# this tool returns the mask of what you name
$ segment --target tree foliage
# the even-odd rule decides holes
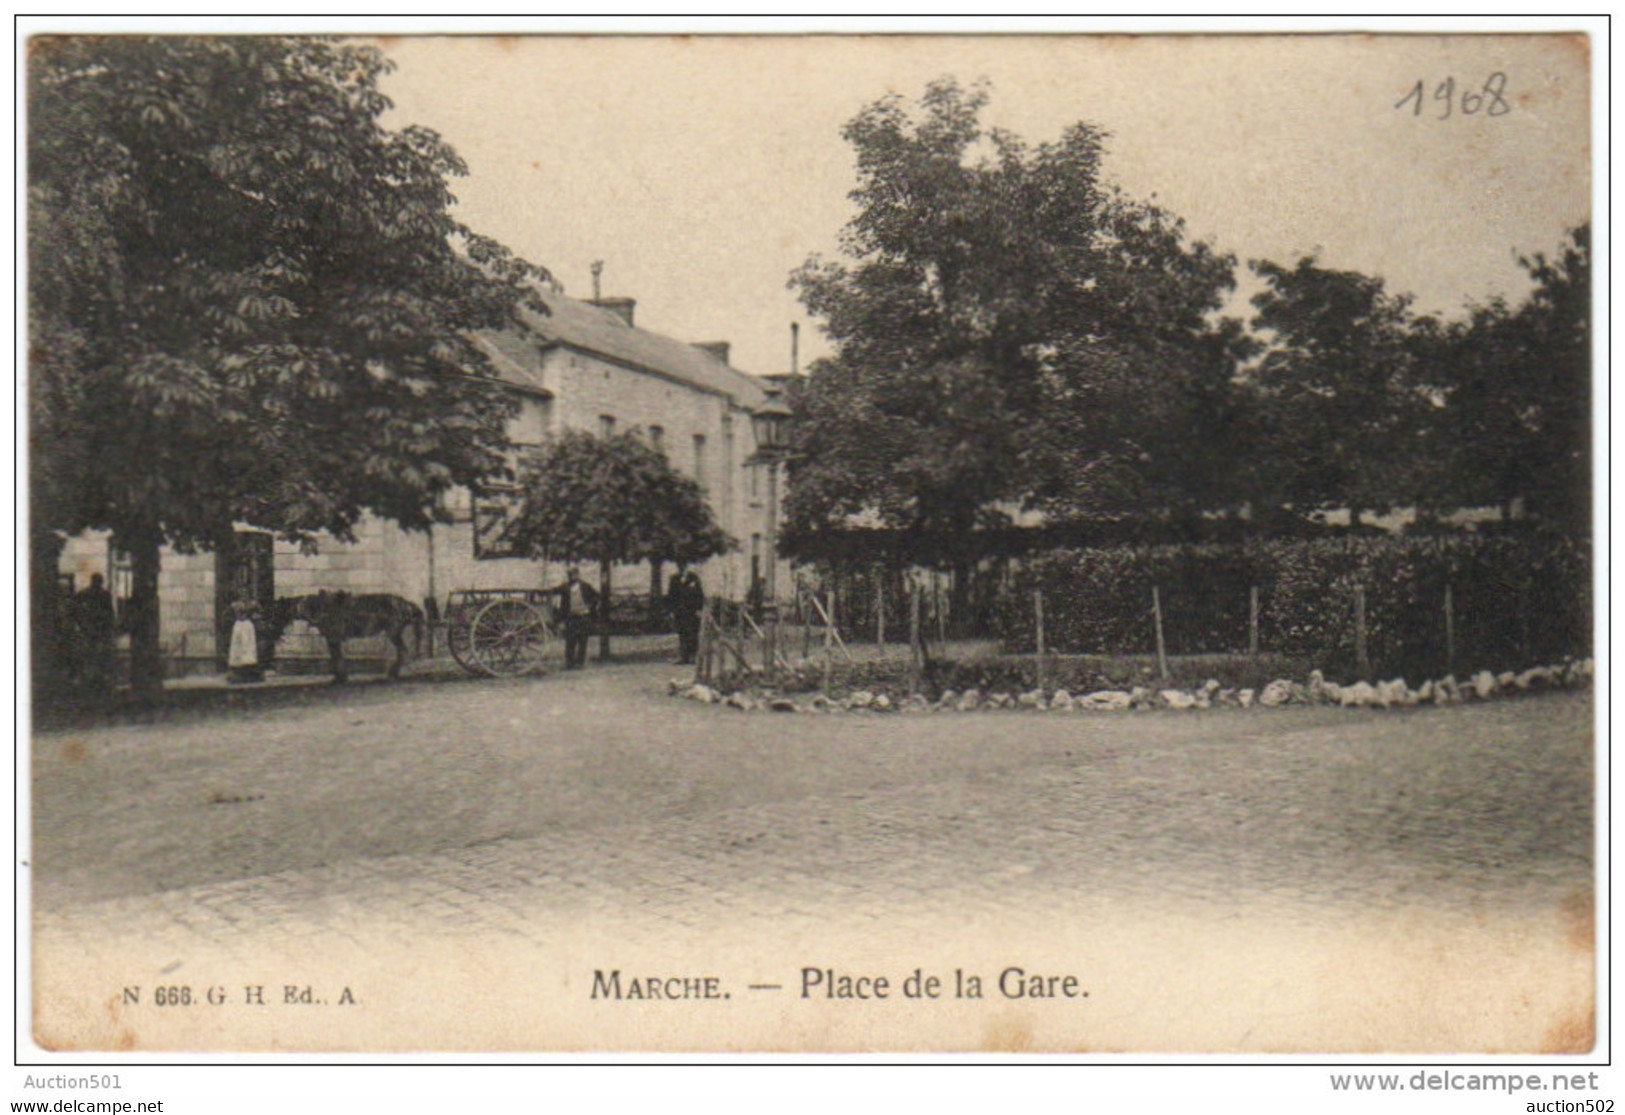
[[[1589,533],[1591,506],[1591,435],[1590,226],[1574,228],[1553,259],[1539,253],[1520,259],[1534,286],[1528,298],[1514,309],[1501,299],[1473,307],[1468,319],[1441,328],[1431,340],[1430,380],[1442,403],[1437,419],[1438,490],[1451,504],[1507,506],[1521,499],[1527,512],[1576,537]]]
[[[165,541],[183,549],[226,544],[233,523],[245,521],[299,540],[324,530],[343,539],[368,511],[416,528],[430,523],[437,495],[501,471],[510,403],[468,332],[503,325],[539,271],[453,220],[448,180],[466,172],[456,153],[427,128],[384,129],[378,79],[390,65],[377,50],[312,38],[75,37],[34,39],[28,58],[28,230],[33,522],[37,530],[65,533],[107,528],[136,558],[138,596],[156,588],[157,547]],[[150,685],[157,650],[155,603],[148,600],[137,633],[137,670]]]
[[[1505,520],[1519,504],[1527,516],[1577,539],[1590,531],[1590,337],[1589,224],[1572,229],[1556,256],[1520,257],[1532,289],[1515,307],[1503,298],[1469,306],[1459,321],[1414,316],[1407,296],[1389,294],[1380,278],[1329,269],[1306,257],[1290,268],[1263,261],[1252,266],[1268,285],[1255,299],[1254,327],[1265,341],[1265,355],[1250,372],[1260,438],[1256,447],[1259,504],[1290,504],[1296,513],[1335,508],[1382,511],[1410,506],[1430,515],[1477,507],[1499,507]]]
[[[789,542],[867,513],[894,528],[929,539],[941,555],[973,556],[976,526],[995,523],[1019,507],[1099,508],[1126,493],[1162,488],[1185,466],[1171,445],[1105,419],[1098,408],[1161,406],[1178,413],[1227,404],[1222,397],[1233,366],[1235,328],[1211,321],[1233,279],[1233,260],[1187,239],[1179,221],[1158,207],[1127,198],[1102,179],[1103,132],[1082,122],[1037,147],[979,122],[987,91],[942,80],[929,86],[914,113],[895,95],[868,106],[842,132],[857,154],[856,215],[843,234],[843,262],[812,257],[791,280],[836,347],[835,357],[815,367],[795,401],[799,422],[787,513]]]
[[[604,438],[576,429],[554,435],[525,461],[521,468],[520,505],[506,535],[522,552],[548,560],[616,565],[648,560],[696,563],[734,548],[734,542],[716,525],[698,483],[678,472],[634,430]]]
[[[1364,510],[1386,511],[1399,502],[1415,502],[1418,486],[1406,469],[1416,461],[1406,440],[1419,436],[1428,406],[1418,381],[1409,297],[1389,293],[1380,278],[1322,267],[1314,257],[1302,257],[1290,268],[1264,260],[1251,265],[1267,286],[1252,300],[1257,311],[1252,327],[1266,338],[1264,354],[1253,373],[1262,438],[1254,453],[1260,460],[1260,495],[1267,503],[1291,505],[1297,512],[1349,507],[1356,520]]]
[[[1250,265],[1263,284],[1247,323],[1222,316],[1234,279],[1234,260],[1190,239],[1175,216],[1112,188],[1102,173],[1106,134],[1083,123],[1036,147],[980,123],[987,91],[939,80],[914,107],[891,95],[865,108],[843,130],[857,157],[856,214],[844,232],[841,260],[810,259],[791,280],[836,347],[792,393],[797,420],[785,542],[805,555],[829,551],[822,538],[856,525],[888,528],[906,558],[965,563],[1016,511],[1041,510],[1047,524],[1140,521],[1162,537],[1205,537],[1219,518],[1244,524],[1249,533],[1301,532],[1326,511],[1362,516],[1411,507],[1428,514],[1520,502],[1530,515],[1574,535],[1588,529],[1590,461],[1589,226],[1577,228],[1559,252],[1522,259],[1534,290],[1524,301],[1473,307],[1466,322],[1420,316],[1378,277],[1330,267],[1313,256]]]

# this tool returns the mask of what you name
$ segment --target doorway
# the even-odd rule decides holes
[[[215,605],[216,623],[216,659],[220,668],[225,670],[234,618],[232,605],[239,600],[249,600],[257,605],[260,618],[256,625],[259,662],[268,668],[274,664],[275,641],[270,637],[268,620],[275,604],[273,537],[267,532],[239,530],[234,532],[230,546],[217,552]]]

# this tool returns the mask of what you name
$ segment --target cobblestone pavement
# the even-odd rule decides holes
[[[1418,972],[1455,972],[1436,1009],[1470,1011],[1481,964],[1552,972],[1559,1001],[1589,978],[1592,869],[1592,704],[1589,694],[1555,694],[1439,710],[1228,710],[1197,713],[772,716],[697,706],[663,696],[669,668],[642,664],[530,680],[364,687],[322,702],[200,716],[177,723],[43,734],[34,741],[32,881],[37,985],[49,986],[57,956],[99,957],[116,970],[136,941],[148,957],[265,956],[405,957],[428,948],[490,958],[569,954],[591,967],[594,937],[620,955],[671,955],[672,942],[784,969],[783,947],[885,949],[950,960],[952,940],[992,962],[1001,937],[1028,950],[1083,949],[1141,973],[1117,992],[1113,1048],[1163,1048],[1165,1040],[1343,1048],[1319,1010],[1382,1011]],[[1224,1030],[1135,1028],[1155,967],[1165,1007],[1171,979],[1229,981]],[[1527,1029],[1500,1027],[1455,1046],[1460,1019],[1416,1019],[1403,1025],[1404,1044],[1449,1048],[1517,1047]],[[1323,970],[1352,949],[1383,949],[1383,997],[1371,1002]],[[774,1040],[840,1048],[877,1039],[838,1028]],[[466,1039],[507,1048],[553,1039],[534,1027],[521,1039],[473,1026]],[[1228,1018],[1238,1003],[1275,1003],[1271,1026]],[[1278,974],[1264,983],[1225,972],[1251,954]],[[1536,1045],[1584,1042],[1543,1022]]]

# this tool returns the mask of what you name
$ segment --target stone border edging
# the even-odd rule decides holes
[[[1573,689],[1589,684],[1594,674],[1594,660],[1587,658],[1552,666],[1535,666],[1518,673],[1480,671],[1462,683],[1452,674],[1411,689],[1402,677],[1374,684],[1361,680],[1348,685],[1326,682],[1320,670],[1312,671],[1306,683],[1276,678],[1259,691],[1248,688],[1224,688],[1214,679],[1195,690],[1136,688],[1129,690],[1103,690],[1077,697],[1060,688],[1048,696],[1038,689],[1020,693],[945,690],[934,703],[919,693],[896,699],[887,693],[857,689],[838,699],[819,692],[798,700],[786,694],[741,690],[725,693],[700,683],[668,682],[668,694],[674,697],[746,711],[823,714],[850,712],[920,714],[924,713],[1017,710],[1040,712],[1101,712],[1154,709],[1273,708],[1294,705],[1335,705],[1341,707],[1413,707],[1424,704],[1445,705],[1550,689]]]

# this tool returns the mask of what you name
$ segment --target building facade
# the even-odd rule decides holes
[[[518,453],[567,428],[607,434],[636,430],[703,489],[716,521],[739,548],[697,567],[709,594],[742,600],[770,560],[769,465],[758,459],[750,415],[769,399],[770,384],[730,366],[726,342],[689,344],[635,326],[635,302],[622,298],[587,303],[544,290],[545,315],[523,309],[514,328],[475,338],[521,406],[508,431]],[[229,630],[231,601],[248,597],[261,602],[323,590],[393,594],[442,612],[449,594],[460,590],[546,587],[563,580],[563,566],[516,556],[503,535],[512,508],[506,493],[456,490],[442,504],[446,520],[427,532],[410,532],[371,516],[358,523],[353,544],[320,537],[313,552],[242,523],[232,554],[184,554],[164,550],[159,585],[161,640],[174,674],[218,669]],[[130,569],[104,536],[86,535],[68,541],[59,564],[64,587],[83,588],[93,574],[103,573],[117,601],[130,596]],[[611,579],[615,593],[649,593],[657,571],[645,565],[616,568]],[[280,657],[324,654],[313,635],[294,633],[277,649]],[[781,597],[793,579],[783,565],[777,581]]]

